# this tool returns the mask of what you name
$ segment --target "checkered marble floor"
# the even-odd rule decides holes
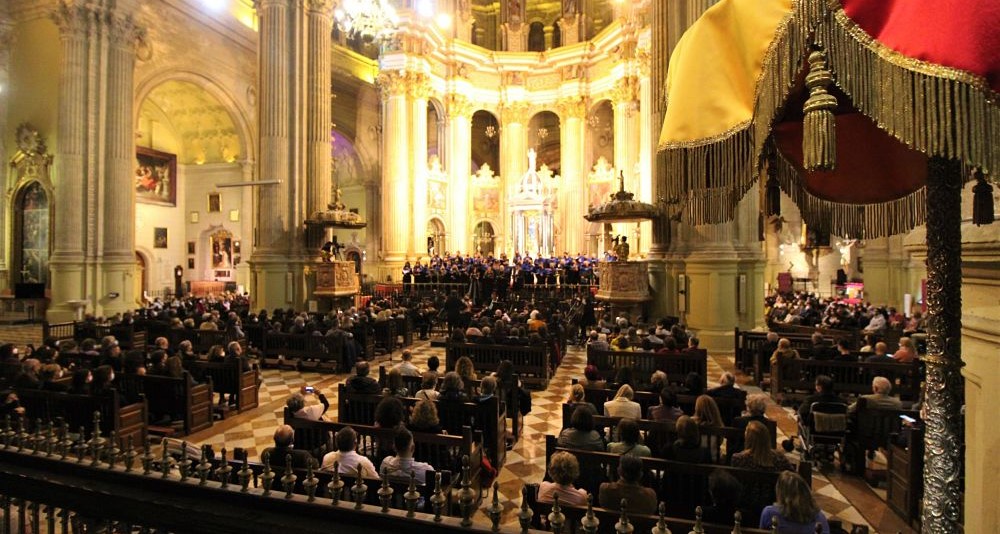
[[[544,442],[546,434],[557,435],[561,429],[561,405],[567,394],[572,378],[582,377],[586,361],[585,352],[572,346],[546,390],[532,392],[532,412],[525,418],[523,436],[508,454],[506,462],[498,476],[500,500],[504,508],[503,523],[516,524],[516,513],[521,501],[520,492],[524,484],[541,482],[545,472]],[[210,428],[186,438],[193,445],[212,444],[214,449],[243,447],[251,458],[257,458],[262,450],[271,445],[274,430],[281,422],[285,398],[305,385],[311,385],[325,392],[331,404],[326,418],[333,420],[337,419],[336,385],[348,376],[344,374],[327,374],[305,371],[267,369],[263,373],[263,383],[259,389],[259,408],[217,422]],[[865,516],[839,491],[829,475],[836,475],[816,468],[813,473],[813,488],[818,504],[829,517],[854,525],[869,525],[864,516],[878,517],[885,511],[885,492],[877,489],[872,490],[881,500],[881,510],[873,511],[865,508]],[[0,326],[0,340],[14,342],[21,346],[30,342],[41,343],[41,328],[37,326]],[[771,403],[766,414],[778,422],[779,442],[797,431],[791,409]],[[724,370],[732,370],[732,356],[711,355],[708,361],[709,382],[715,382]],[[422,342],[412,348],[415,365],[425,369],[427,358],[435,354],[444,361],[444,351]],[[759,392],[758,388],[737,373],[738,379],[748,392]],[[475,519],[485,524],[490,520],[481,512]],[[492,494],[484,499],[483,505],[488,506]],[[376,365],[389,362],[384,356]],[[398,362],[400,357],[397,351],[392,360]]]

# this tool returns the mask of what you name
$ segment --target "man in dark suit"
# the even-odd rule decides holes
[[[798,409],[799,420],[803,426],[808,426],[811,422],[811,407],[813,403],[820,402],[838,403],[843,401],[834,391],[834,382],[829,376],[823,375],[818,375],[815,380],[815,393],[806,397],[800,405]]]
[[[811,337],[812,342],[811,355],[811,359],[818,360],[829,360],[834,358],[834,349],[826,341],[820,332],[814,332]]]
[[[719,382],[719,386],[709,389],[706,393],[710,396],[716,398],[745,399],[747,394],[745,390],[737,388],[735,382],[735,376],[729,372],[724,372],[720,377]]]
[[[275,446],[264,449],[261,455],[262,460],[265,455],[269,455],[269,461],[272,466],[284,466],[286,463],[286,456],[291,454],[292,460],[292,467],[304,469],[311,463],[314,467],[318,467],[318,462],[311,454],[303,450],[293,449],[294,429],[288,425],[280,425],[276,430],[273,437]]]

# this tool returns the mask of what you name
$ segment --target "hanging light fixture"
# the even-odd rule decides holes
[[[395,30],[398,23],[397,13],[388,0],[342,0],[339,6],[333,13],[338,25],[344,32],[353,37],[359,37],[366,42],[388,39]]]

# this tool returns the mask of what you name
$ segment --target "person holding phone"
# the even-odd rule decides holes
[[[322,392],[317,390],[312,386],[302,386],[301,392],[292,394],[286,401],[286,408],[292,413],[294,417],[308,420],[317,421],[321,420],[326,411],[328,410],[330,403]],[[315,394],[320,403],[307,406],[305,402],[305,395],[311,395]]]

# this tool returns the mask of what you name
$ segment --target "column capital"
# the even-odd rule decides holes
[[[87,32],[91,18],[92,11],[84,5],[62,1],[51,14],[52,19],[60,30],[60,36],[64,38],[71,37],[76,37],[80,38],[85,36]]]
[[[414,98],[427,98],[431,92],[431,89],[429,77],[424,73],[404,70],[386,71],[380,73],[376,79],[376,84],[383,99],[387,99],[393,96],[409,95]]]
[[[463,95],[456,93],[449,93],[445,98],[446,113],[449,119],[456,118],[471,118],[474,112],[472,103]]]
[[[332,0],[305,0],[306,7],[310,13],[315,13],[328,16],[332,16],[333,7],[335,2]]]
[[[617,80],[611,92],[611,100],[617,105],[622,104],[627,105],[627,111],[629,117],[638,109],[640,95],[640,85],[638,76],[632,75],[628,75]]]
[[[558,101],[555,106],[560,116],[564,119],[574,118],[579,119],[586,117],[587,112],[589,105],[588,98],[581,96],[563,98]]]
[[[526,123],[533,108],[528,102],[513,102],[511,103],[503,102],[500,108],[500,116],[502,124],[519,123]]]
[[[288,0],[253,0],[253,9],[257,12],[258,16],[261,16],[262,12],[268,8],[273,7],[287,7],[289,2]]]
[[[138,25],[131,15],[122,17],[118,16],[112,16],[107,19],[108,33],[111,44],[134,51],[145,38],[146,34],[145,28]]]

